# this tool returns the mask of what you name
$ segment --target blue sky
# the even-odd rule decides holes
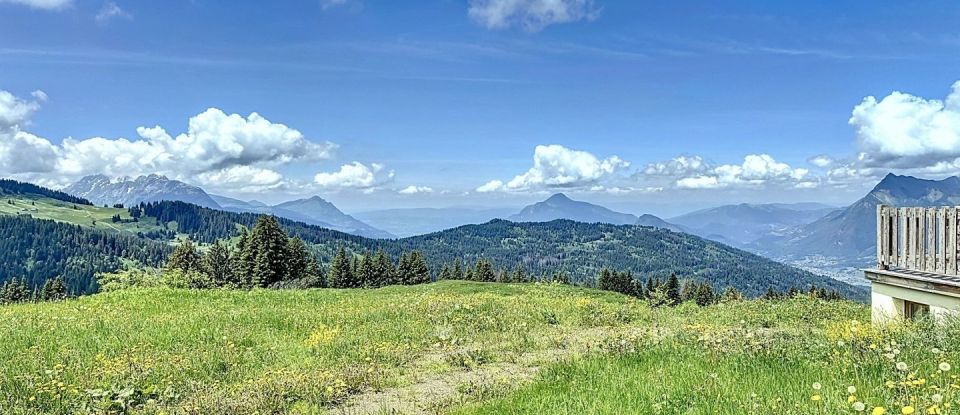
[[[381,206],[520,205],[559,190],[628,211],[668,214],[702,206],[745,201],[821,201],[844,204],[863,194],[887,170],[940,178],[954,173],[959,143],[924,147],[925,136],[905,137],[928,152],[887,146],[901,133],[857,132],[885,113],[880,106],[853,125],[850,113],[869,95],[881,100],[900,90],[916,100],[945,100],[960,75],[960,6],[953,2],[656,2],[593,0],[366,1],[362,0],[268,2],[0,0],[0,88],[32,110],[10,127],[49,141],[58,160],[65,157],[64,138],[143,141],[136,128],[160,126],[173,137],[188,131],[188,120],[211,108],[245,117],[254,112],[329,148],[281,147],[282,151],[323,153],[308,157],[244,157],[177,170],[178,163],[156,165],[158,171],[229,195],[274,201],[315,192],[352,211]],[[22,168],[6,162],[6,174],[56,185],[93,172],[137,175],[149,171],[123,166],[85,154],[82,168],[67,168],[62,159],[48,168]],[[699,157],[705,167],[651,175],[650,164],[667,163],[678,156]],[[747,155],[766,155],[764,171],[751,177],[724,173],[723,166],[744,166]],[[217,183],[227,169],[244,165],[257,170],[230,170],[236,184]],[[243,174],[259,174],[260,187],[243,185]],[[552,145],[537,153],[548,167],[534,165],[535,148]],[[816,155],[830,156],[822,167],[809,162]],[[960,134],[953,126],[932,122],[950,134]],[[932,120],[901,120],[923,126]],[[949,106],[940,114],[953,121]]]

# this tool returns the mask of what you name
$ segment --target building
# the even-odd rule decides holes
[[[911,319],[928,315],[940,318],[960,311],[960,276],[958,272],[958,230],[960,207],[905,207],[897,208],[881,205],[877,209],[877,268],[864,270],[866,277],[871,283],[872,318],[875,324],[902,319]]]

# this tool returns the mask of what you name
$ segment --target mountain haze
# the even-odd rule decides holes
[[[683,226],[689,232],[707,238],[739,246],[753,242],[764,237],[786,233],[795,227],[813,222],[838,209],[824,205],[811,203],[803,204],[745,204],[728,205],[705,209],[670,218],[670,222]]]

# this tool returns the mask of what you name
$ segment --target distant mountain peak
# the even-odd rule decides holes
[[[562,193],[555,193],[543,202],[551,203],[552,201],[553,203],[572,202],[573,200],[569,198],[566,194]]]
[[[144,175],[133,178],[126,176],[112,178],[102,174],[97,174],[83,177],[75,183],[63,189],[68,193],[86,198],[96,204],[102,205],[123,204],[127,206],[138,204],[142,202],[150,202],[166,200],[186,202],[209,208],[220,209],[220,205],[201,188],[157,174]]]

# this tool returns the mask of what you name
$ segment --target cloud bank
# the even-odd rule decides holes
[[[471,0],[469,4],[468,15],[476,22],[490,29],[501,29],[518,26],[530,31],[538,31],[549,25],[595,19],[599,12],[592,0]]]
[[[569,149],[560,145],[537,145],[534,151],[533,166],[528,171],[517,176],[505,183],[500,180],[492,180],[477,188],[477,192],[542,190],[553,189],[574,189],[592,186],[629,166],[629,163],[615,155],[601,160],[589,152]]]

